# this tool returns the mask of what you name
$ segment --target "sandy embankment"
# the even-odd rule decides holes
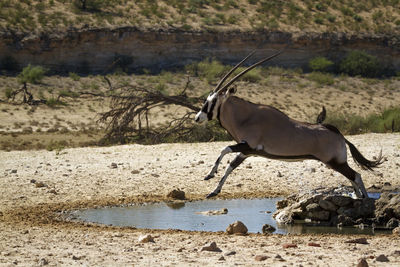
[[[252,266],[257,264],[272,265],[289,265],[354,266],[359,258],[366,257],[370,265],[400,266],[400,237],[382,236],[367,237],[369,245],[343,243],[354,237],[327,235],[294,235],[287,236],[269,235],[229,236],[222,233],[192,233],[177,231],[155,231],[102,227],[98,227],[54,221],[54,211],[85,207],[147,201],[163,201],[170,190],[179,188],[185,191],[188,199],[201,199],[216,186],[218,178],[202,182],[203,176],[207,174],[220,151],[227,143],[205,143],[201,144],[165,144],[154,146],[131,145],[97,148],[66,149],[59,153],[46,151],[24,151],[0,152],[0,192],[1,196],[0,219],[0,265],[35,265],[47,263],[51,265],[155,265],[241,265]],[[273,196],[286,194],[323,186],[335,186],[349,183],[344,177],[314,161],[295,163],[272,161],[260,158],[250,158],[229,177],[220,196],[224,198]],[[374,174],[361,171],[366,187],[388,183],[400,189],[400,134],[369,134],[348,137],[368,159],[379,154],[381,147],[387,162]],[[223,253],[200,252],[201,246],[215,240]],[[137,243],[138,236],[149,232],[155,237],[155,243]],[[375,258],[381,254],[390,258],[388,263],[376,262]],[[297,248],[282,249],[283,243],[297,243]],[[264,255],[269,258],[261,262],[255,260],[255,255]],[[227,161],[234,156],[230,155],[223,162],[218,177]],[[309,241],[319,243],[321,247],[308,246]],[[229,251],[235,251],[236,255],[226,256]],[[37,187],[38,182],[44,183],[45,187]],[[116,163],[118,168],[111,168],[111,163]]]

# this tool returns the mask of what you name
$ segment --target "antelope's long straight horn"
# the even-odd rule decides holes
[[[238,74],[233,78],[225,85],[220,89],[219,88],[218,92],[222,91],[226,89],[234,82],[243,75],[254,68],[263,63],[281,54],[284,50],[284,48],[273,55],[261,60],[254,64],[249,67]]]
[[[221,86],[230,75],[239,67],[249,58],[257,51],[255,50],[254,50],[240,62],[236,65],[223,77],[214,90],[215,93]]]

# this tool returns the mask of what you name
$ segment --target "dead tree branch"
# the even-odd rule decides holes
[[[185,92],[189,86],[190,80],[188,79],[185,87],[181,92],[176,95],[167,95],[159,91],[136,86],[125,87],[121,89],[119,94],[112,96],[111,103],[111,109],[107,112],[100,114],[100,122],[107,124],[107,132],[104,140],[111,142],[125,143],[131,139],[137,140],[146,139],[151,139],[151,142],[157,142],[163,138],[172,134],[183,133],[190,127],[188,118],[200,109],[195,104],[199,103],[200,99],[196,97],[188,97]],[[150,111],[157,107],[169,105],[177,105],[188,109],[186,113],[181,117],[174,119],[160,128],[150,128],[150,120],[149,115]],[[143,119],[145,122],[145,132],[144,130]]]

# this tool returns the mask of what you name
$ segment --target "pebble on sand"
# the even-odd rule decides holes
[[[222,252],[222,250],[221,249],[217,247],[216,242],[211,242],[210,244],[203,247],[202,247],[201,251],[205,251],[218,252]]]
[[[180,200],[184,200],[186,199],[185,194],[185,192],[179,189],[174,189],[168,193],[167,196],[169,198],[177,199]]]
[[[269,258],[268,256],[262,255],[257,255],[255,258],[256,261],[263,261]]]
[[[153,243],[155,242],[153,237],[149,234],[145,234],[147,235],[143,235],[138,238],[138,241],[141,243],[147,243],[151,242]]]
[[[285,247],[285,249],[288,248],[297,248],[297,244],[290,243],[286,243],[282,245],[284,249]]]
[[[369,266],[366,260],[367,259],[361,258],[363,259],[360,259],[357,265],[357,267],[368,267]]]
[[[376,259],[376,261],[381,262],[389,262],[389,259],[384,255],[383,254],[379,255]]]

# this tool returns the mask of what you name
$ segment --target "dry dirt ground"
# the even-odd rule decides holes
[[[72,265],[103,266],[229,266],[237,265],[250,266],[260,265],[273,266],[355,266],[360,258],[365,258],[370,266],[400,266],[400,237],[393,235],[366,236],[369,244],[350,244],[345,241],[361,236],[317,235],[272,235],[251,234],[246,236],[228,235],[224,233],[190,232],[171,230],[151,230],[102,226],[88,224],[59,221],[58,212],[74,209],[107,205],[116,205],[133,202],[166,201],[168,192],[176,188],[183,190],[189,200],[200,200],[216,186],[218,178],[207,181],[201,180],[210,169],[219,152],[228,142],[181,144],[164,144],[152,146],[130,145],[95,148],[80,148],[66,149],[58,152],[41,150],[0,152],[0,266]],[[274,161],[254,157],[246,160],[228,179],[219,198],[251,198],[284,195],[323,186],[349,185],[345,178],[315,161],[308,161],[293,163]],[[400,134],[367,134],[348,137],[367,158],[373,158],[382,149],[387,162],[374,174],[361,170],[366,187],[381,186],[386,182],[400,189]],[[214,240],[222,252],[200,251],[203,246]],[[138,243],[138,237],[150,233],[155,239],[155,243]],[[390,262],[379,262],[375,259],[383,253]],[[233,155],[227,155],[220,168],[232,159]],[[282,248],[285,243],[297,244],[295,248]],[[264,261],[257,261],[256,256],[266,256]],[[310,242],[318,243],[320,247],[308,246]],[[117,168],[111,168],[112,163],[116,163]],[[233,251],[237,254],[225,255]]]

